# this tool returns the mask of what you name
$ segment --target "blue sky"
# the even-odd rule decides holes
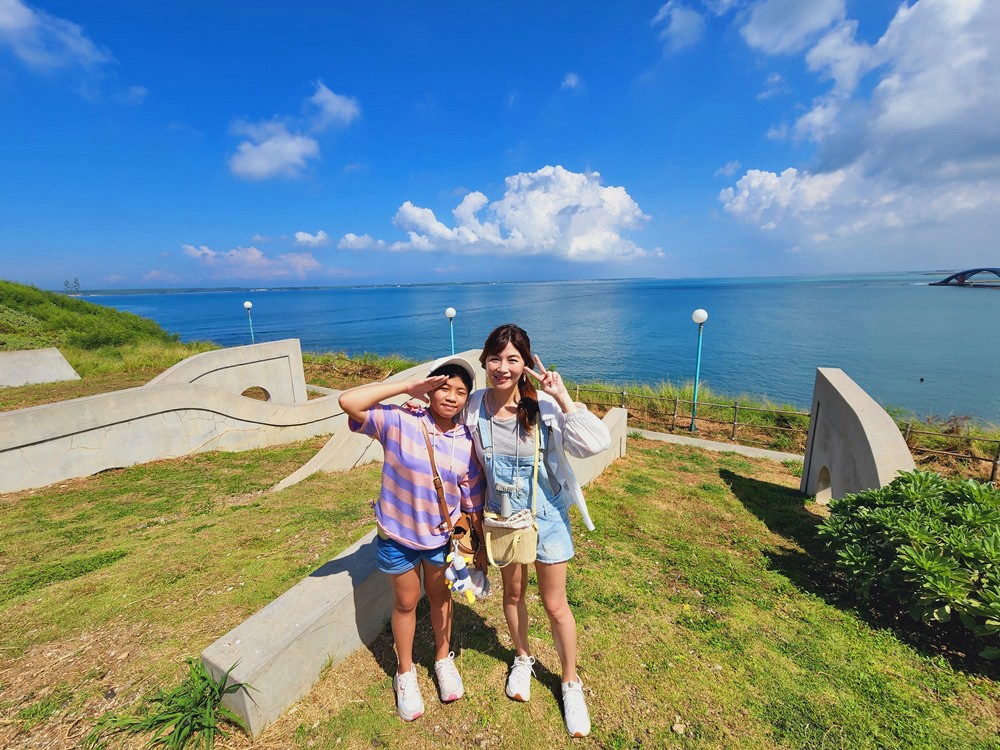
[[[1000,3],[995,0],[866,0],[671,0],[664,2],[457,3],[251,2],[0,0],[0,277],[54,289],[76,276],[84,288],[322,285],[564,278],[746,276],[1000,266]]]

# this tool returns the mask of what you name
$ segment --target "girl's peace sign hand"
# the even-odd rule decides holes
[[[525,371],[535,378],[545,393],[557,399],[562,396],[568,396],[568,392],[563,382],[560,374],[556,371],[547,371],[538,356],[534,354],[534,358],[538,372],[526,366]]]

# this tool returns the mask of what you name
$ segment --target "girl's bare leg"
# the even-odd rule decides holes
[[[394,594],[394,603],[391,619],[391,625],[398,662],[397,672],[403,674],[409,672],[413,664],[412,654],[416,622],[416,609],[421,593],[421,585],[418,569],[414,568],[407,572],[390,576]]]
[[[436,660],[445,659],[449,654],[453,612],[452,603],[452,595],[447,586],[445,575],[445,567],[434,567],[423,560],[422,564],[424,580],[424,587],[430,607],[430,614],[432,629],[434,633],[436,648]]]

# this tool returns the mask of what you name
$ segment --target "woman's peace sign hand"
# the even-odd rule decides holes
[[[525,371],[536,379],[544,392],[558,400],[563,396],[568,397],[568,392],[563,382],[560,374],[556,370],[550,371],[546,370],[539,357],[534,354],[534,360],[537,366],[537,372],[529,367],[525,367]]]

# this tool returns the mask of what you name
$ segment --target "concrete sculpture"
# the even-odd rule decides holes
[[[813,495],[821,503],[866,489],[880,487],[888,483],[901,471],[915,469],[914,462],[895,422],[869,395],[839,368],[817,368],[809,430],[800,489],[804,494]]]

